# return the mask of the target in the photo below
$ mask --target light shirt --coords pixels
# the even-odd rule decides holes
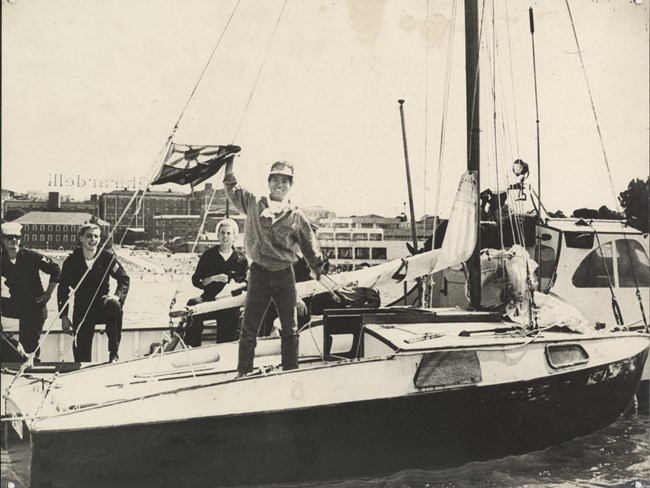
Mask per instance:
[[[96,259],[96,257],[94,258],[89,260],[84,258],[86,265],[88,269],[92,268],[93,265]]]
[[[225,261],[227,261],[231,256],[233,252],[232,253],[232,249],[231,249],[225,253],[220,251],[219,252]]]

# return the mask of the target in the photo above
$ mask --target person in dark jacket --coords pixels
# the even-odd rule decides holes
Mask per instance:
[[[227,283],[244,283],[249,265],[244,254],[233,247],[234,240],[238,233],[238,225],[234,220],[229,218],[221,221],[216,229],[219,240],[219,245],[210,248],[202,254],[192,278],[193,285],[203,291],[200,297],[192,298],[187,305],[195,305],[208,301],[213,301],[218,294],[223,290]],[[200,346],[205,319],[216,319],[217,323],[216,343],[230,342],[238,339],[239,307],[236,307],[192,316],[184,334],[184,340],[187,345],[194,347]]]
[[[60,278],[60,269],[59,265],[47,257],[36,251],[20,247],[22,227],[19,223],[10,222],[2,224],[2,266],[1,270],[2,288],[2,315],[6,317],[17,318],[19,322],[19,341],[26,353],[35,353],[35,360],[39,358],[39,351],[38,346],[44,323],[47,316],[47,304]],[[40,270],[49,275],[49,283],[45,291],[40,277]]]
[[[63,330],[74,334],[76,339],[73,348],[75,362],[88,362],[92,360],[92,344],[96,324],[105,323],[108,340],[109,362],[117,361],[122,327],[123,307],[131,280],[113,252],[105,249],[98,253],[101,234],[100,227],[92,223],[83,225],[80,230],[81,247],[75,249],[64,261],[58,291],[58,302]],[[68,317],[68,299],[70,295],[70,289],[75,289],[72,323]],[[109,294],[109,280],[110,276],[118,282],[115,294]]]

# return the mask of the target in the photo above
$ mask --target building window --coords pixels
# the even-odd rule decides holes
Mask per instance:
[[[68,237],[67,235],[63,235],[63,242],[68,242]]]
[[[45,235],[43,234],[40,235],[40,240],[41,242],[45,242]]]
[[[382,260],[386,260],[387,259],[386,248],[380,247],[376,247],[378,248],[372,248],[372,259]]]
[[[52,231],[52,225],[48,225],[47,228],[48,231]]]
[[[52,242],[53,238],[52,240],[52,234],[48,234],[47,237],[47,242]]]
[[[338,248],[338,258],[341,259],[351,259],[352,257],[352,248],[348,247],[342,247]]]
[[[369,248],[361,247],[357,247],[359,248],[355,248],[355,259],[369,259],[370,257],[370,250]]]
[[[67,232],[68,231],[68,227],[69,226],[65,225],[63,227],[63,232]]]
[[[323,254],[325,258],[331,259],[335,258],[335,248],[331,247],[321,247],[321,251]]]
[[[56,225],[56,228],[55,228],[57,232],[60,231],[60,227],[61,227],[60,225]]]
[[[40,225],[40,231],[45,231],[45,225]]]
[[[29,235],[27,234],[25,234],[24,239],[24,241],[28,242],[29,240]]]
[[[29,230],[29,227],[26,223],[24,226],[24,230],[27,231]]]
[[[32,234],[32,241],[37,241],[37,236],[36,234]]]

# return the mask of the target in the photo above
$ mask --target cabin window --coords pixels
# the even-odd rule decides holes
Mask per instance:
[[[541,247],[541,262],[539,267],[539,271],[541,274],[541,286],[542,290],[547,290],[555,270],[556,256],[555,250],[551,247],[543,245]]]
[[[350,234],[348,233],[336,233],[335,235],[335,239],[338,240],[351,240]]]
[[[376,241],[381,241],[382,239],[382,234],[380,233],[370,233],[369,236],[369,240]]]
[[[368,234],[366,233],[357,233],[353,234],[353,240],[358,241],[363,241],[368,240]]]
[[[565,239],[567,248],[572,248],[591,249],[594,244],[594,232],[565,232]]]
[[[611,285],[614,286],[612,247],[612,243],[607,243],[587,254],[589,255],[581,262],[573,276],[572,281],[574,286],[578,288],[597,288],[608,287],[611,279]]]
[[[619,286],[626,288],[646,287],[650,287],[650,267],[648,257],[645,250],[641,244],[637,241],[629,239],[619,239],[615,241],[617,256],[619,280]]]
[[[423,355],[422,360],[418,367],[414,380],[415,386],[419,388],[428,387],[452,387],[465,384],[476,384],[482,380],[482,374],[480,362],[476,351],[436,351],[438,352],[427,353]]]
[[[556,369],[563,368],[586,363],[589,359],[589,356],[582,346],[577,344],[550,344],[546,346],[546,354],[547,360],[550,366]]]

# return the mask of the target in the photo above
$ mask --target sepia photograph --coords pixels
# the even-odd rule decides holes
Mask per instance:
[[[0,488],[376,488],[650,488],[650,0],[2,0],[1,119]]]

